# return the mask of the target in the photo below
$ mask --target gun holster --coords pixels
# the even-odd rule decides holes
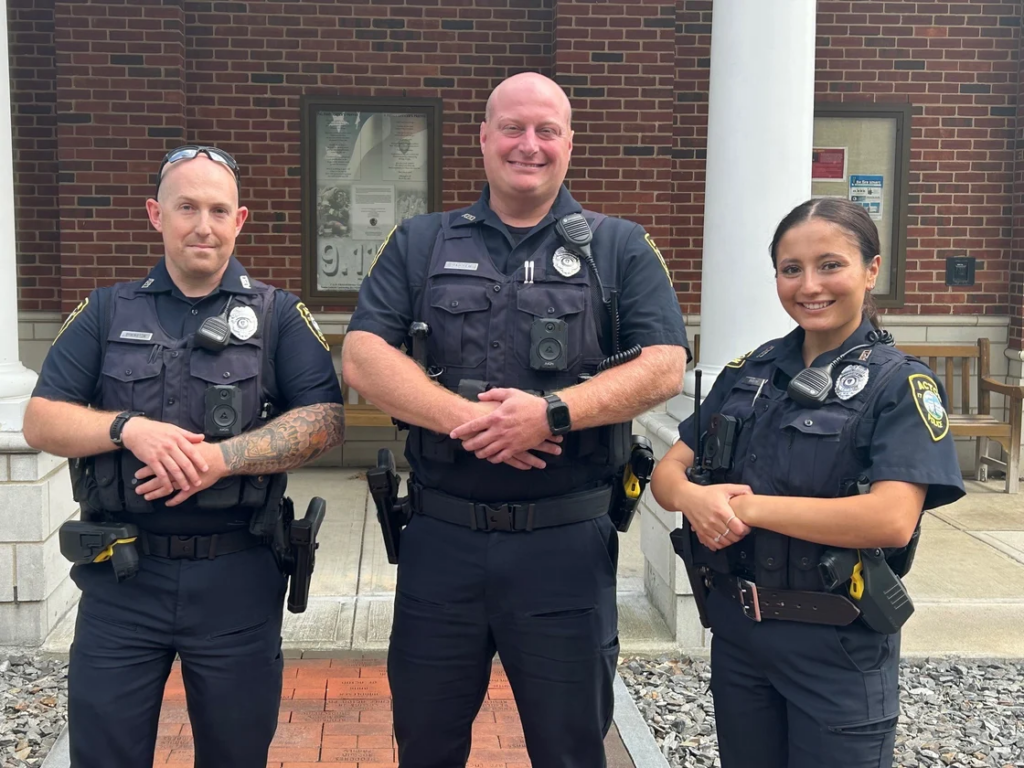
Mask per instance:
[[[684,518],[682,527],[671,532],[670,537],[673,547],[677,554],[683,561],[700,621],[703,628],[710,628],[710,623],[707,613],[706,603],[710,588],[706,577],[706,566],[695,563],[693,543],[695,536],[688,521]]]
[[[296,520],[294,514],[294,506],[291,498],[283,497],[280,504],[281,513],[278,518],[276,531],[273,537],[273,550],[283,573],[289,577],[290,583],[287,607],[291,613],[301,613],[306,610],[311,580],[315,567],[315,555],[318,547],[317,536],[326,512],[326,502],[320,497],[312,498],[303,518]]]
[[[67,521],[59,529],[59,546],[62,557],[77,565],[81,565],[111,561],[117,582],[134,577],[138,572],[139,558],[135,543],[138,533],[137,527],[129,524],[102,522],[95,522],[87,521]]]
[[[402,530],[408,523],[413,511],[413,485],[411,479],[407,484],[408,496],[398,498],[400,480],[395,468],[394,456],[389,449],[381,448],[378,452],[377,466],[367,471],[367,482],[377,510],[377,519],[382,531],[388,562],[392,564],[398,564],[400,539]]]
[[[627,461],[618,474],[622,481],[613,486],[611,505],[609,511],[609,517],[619,532],[628,531],[641,497],[652,476],[655,463],[652,445],[646,437],[632,434],[630,454]]]

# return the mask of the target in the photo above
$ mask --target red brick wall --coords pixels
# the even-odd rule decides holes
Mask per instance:
[[[1015,150],[1015,167],[1012,210],[1013,216],[1013,236],[1010,269],[1009,299],[1010,311],[1009,345],[1011,349],[1024,350],[1024,56],[1019,55],[1020,66],[1017,90],[1017,110]],[[1024,54],[1024,35],[1020,41],[1020,51]]]
[[[673,167],[675,227],[671,238],[662,249],[669,263],[682,308],[685,313],[698,313],[700,308],[701,270],[704,219],[703,215],[705,184],[712,7],[712,0],[676,0],[676,61],[673,136]]]
[[[97,285],[144,276],[161,252],[158,236],[150,231],[143,200],[152,195],[155,165],[166,147],[180,143],[185,134],[183,75],[185,52],[183,8],[174,2],[110,0],[101,3],[58,0],[55,7],[55,38],[57,53],[58,154],[60,167],[61,306],[66,313]]]
[[[238,249],[256,275],[292,290],[299,290],[301,242],[298,105],[301,93],[441,96],[445,112],[443,179],[445,206],[469,204],[484,180],[476,136],[487,93],[502,78],[521,69],[538,69],[562,83],[573,101],[576,143],[568,182],[582,203],[640,220],[658,241],[670,264],[684,312],[699,311],[711,0],[642,0],[626,4],[524,0],[393,0],[385,3],[151,2],[56,2],[56,33],[47,30],[48,0],[10,0],[23,309],[69,308],[94,284],[144,272],[159,253],[159,238],[148,228],[142,204],[161,154],[181,140],[209,140],[233,152],[245,166],[244,197],[252,212]],[[818,99],[910,101],[914,106],[906,313],[1007,313],[1013,297],[1020,314],[1020,264],[1011,283],[1014,136],[1019,75],[1021,2],[883,2],[879,0],[821,0],[818,5]],[[982,262],[975,289],[950,289],[943,284],[944,256],[966,251]],[[60,282],[58,286],[54,185],[53,114],[45,108],[47,91],[56,93],[60,162]]]
[[[551,4],[526,0],[448,1],[431,7],[419,2],[329,3],[296,6],[262,2],[186,2],[188,139],[220,145],[234,154],[244,168],[244,199],[251,212],[237,251],[256,276],[298,293],[301,287],[301,201],[299,104],[302,93],[333,93],[368,96],[443,97],[445,122],[443,180],[445,206],[467,205],[476,199],[483,175],[476,138],[487,94],[502,78],[519,69],[540,69],[550,75]]]
[[[1019,67],[1020,2],[868,2],[848,0],[823,0],[818,3],[817,99],[823,100],[909,102],[914,105],[907,233],[906,308],[892,312],[949,314],[1007,314],[1011,246],[1014,145]],[[944,285],[945,257],[966,253],[979,260],[975,287],[955,288]]]
[[[54,0],[7,0],[8,24],[16,207],[16,226],[19,297],[19,309],[27,311],[56,311],[60,309],[60,252],[57,197],[58,187],[56,102],[56,57],[54,46]]]

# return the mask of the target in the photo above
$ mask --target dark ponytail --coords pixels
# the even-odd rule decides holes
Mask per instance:
[[[771,243],[770,250],[773,267],[777,268],[777,250],[781,240],[787,232],[795,226],[813,219],[819,219],[833,224],[844,230],[856,243],[865,267],[869,266],[876,255],[880,254],[880,243],[877,227],[862,205],[840,198],[820,198],[809,200],[799,205],[783,218],[776,230]],[[862,312],[875,329],[880,329],[877,305],[870,291],[866,291]]]

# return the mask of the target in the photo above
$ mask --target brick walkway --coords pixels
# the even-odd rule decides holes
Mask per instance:
[[[278,729],[270,750],[268,768],[306,768],[327,763],[337,768],[397,768],[391,721],[391,702],[384,658],[353,655],[349,657],[285,660],[282,704]],[[492,672],[489,692],[473,728],[473,746],[469,766],[473,768],[530,768],[518,714],[507,678],[497,665]],[[155,757],[155,765],[192,765],[194,756],[181,673],[176,663],[166,688]],[[614,759],[622,746],[614,729],[609,736],[609,765],[631,765]]]

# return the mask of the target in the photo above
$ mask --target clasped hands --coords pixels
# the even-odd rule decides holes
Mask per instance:
[[[177,491],[176,495],[166,502],[166,506],[176,506],[200,490],[211,486],[228,474],[220,448],[215,444],[206,442],[204,435],[190,432],[175,425],[136,416],[127,422],[122,433],[124,447],[145,465],[134,474],[139,483],[135,492],[149,501],[166,497]]]
[[[754,496],[749,486],[737,484],[720,484],[705,486],[691,484],[685,508],[681,510],[695,532],[701,544],[714,552],[738,542],[746,536],[751,530],[744,520],[744,507]]]
[[[478,402],[472,404],[476,415],[450,432],[450,438],[461,440],[465,450],[473,452],[477,457],[496,464],[505,463],[522,470],[534,468],[543,469],[547,462],[530,451],[554,455],[560,455],[562,436],[552,436],[547,420],[547,402],[542,398],[513,388],[494,388],[481,393]]]

